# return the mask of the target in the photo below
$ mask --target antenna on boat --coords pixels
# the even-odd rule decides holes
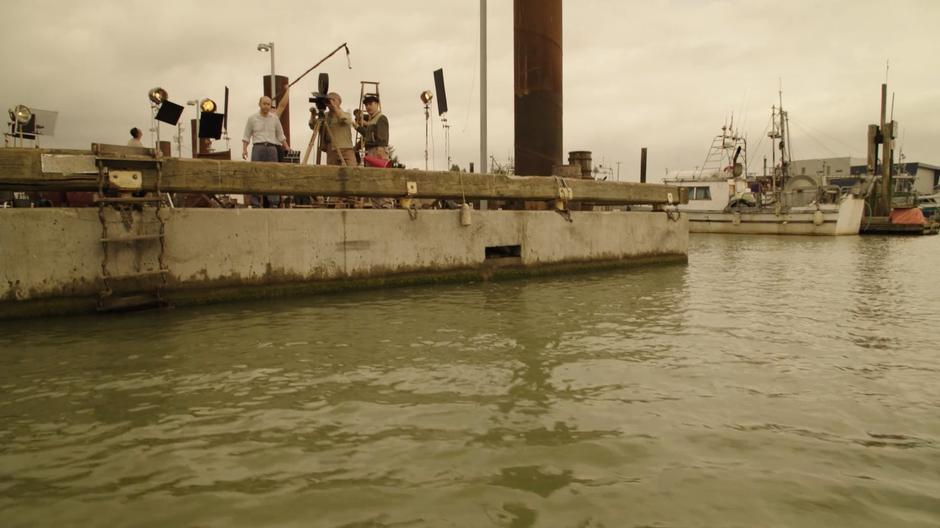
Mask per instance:
[[[778,145],[780,150],[781,158],[781,181],[785,180],[788,175],[788,167],[789,163],[792,158],[792,153],[790,149],[790,139],[787,112],[784,110],[782,100],[782,78],[779,78],[778,99],[779,97],[779,116],[780,120],[778,133],[779,141]]]

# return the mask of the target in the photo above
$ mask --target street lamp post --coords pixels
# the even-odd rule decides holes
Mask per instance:
[[[274,44],[272,41],[267,43],[259,43],[257,46],[258,51],[266,51],[270,53],[271,64],[270,85],[270,96],[274,104],[276,92],[275,91],[275,67]]]

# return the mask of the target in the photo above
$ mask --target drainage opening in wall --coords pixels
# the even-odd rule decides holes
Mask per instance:
[[[516,258],[521,257],[521,245],[509,245],[505,246],[487,246],[485,249],[485,257],[488,261],[490,259],[511,258]]]

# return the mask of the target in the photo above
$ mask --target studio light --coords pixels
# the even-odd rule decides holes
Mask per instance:
[[[433,98],[433,93],[429,90],[421,91],[420,98],[421,102],[424,104],[426,125],[425,130],[425,170],[428,170],[429,150],[430,122],[430,102]]]
[[[9,115],[12,122],[13,120],[13,130],[15,134],[18,134],[20,146],[23,147],[23,140],[26,139],[25,133],[25,129],[33,118],[33,113],[30,108],[21,104],[9,109]],[[35,132],[35,126],[31,127],[30,132]],[[35,139],[35,135],[31,135],[28,139]],[[14,146],[16,146],[16,138],[14,135]]]
[[[161,149],[160,130],[160,123],[166,123],[173,126],[177,126],[183,110],[183,107],[168,100],[168,94],[166,90],[160,87],[155,87],[148,91],[148,98],[151,102],[152,120],[152,126],[151,130],[155,132],[156,138],[155,148]],[[168,157],[171,154],[167,152]]]
[[[217,108],[216,104],[213,100],[208,98],[204,98],[200,103],[200,107],[202,112],[215,112]]]
[[[160,87],[152,88],[148,93],[148,97],[151,102],[156,105],[159,105],[166,101],[168,97],[167,91]]]
[[[9,110],[9,114],[11,119],[20,125],[26,125],[31,119],[33,114],[29,107],[25,105],[20,104]]]

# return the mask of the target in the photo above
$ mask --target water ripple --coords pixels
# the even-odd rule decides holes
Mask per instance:
[[[388,290],[113,317],[0,323],[0,512],[7,526],[53,525],[414,527],[431,526],[931,526],[940,518],[940,356],[935,355],[940,283],[932,278],[940,250],[937,239],[754,237],[693,237],[689,265],[520,281]]]

